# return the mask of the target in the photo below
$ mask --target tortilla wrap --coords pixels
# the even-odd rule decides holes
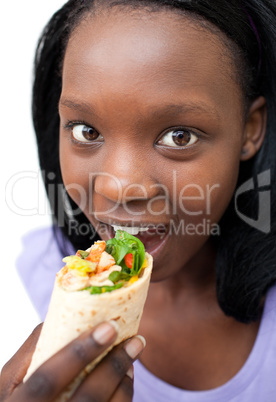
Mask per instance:
[[[115,320],[119,327],[117,339],[112,346],[94,361],[79,375],[62,395],[55,401],[63,402],[68,400],[83,379],[107,353],[113,346],[137,334],[148,290],[152,269],[153,261],[150,255],[146,253],[147,266],[142,270],[137,281],[125,287],[120,288],[108,293],[96,294],[90,294],[89,290],[73,291],[68,291],[63,289],[60,285],[59,272],[57,275],[47,315],[29,368],[24,380],[25,382],[38,367],[62,348],[85,331],[104,321]]]

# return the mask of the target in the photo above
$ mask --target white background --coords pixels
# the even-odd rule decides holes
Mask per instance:
[[[1,150],[1,247],[0,280],[0,370],[3,365],[16,351],[40,320],[32,305],[16,272],[15,261],[21,251],[21,237],[30,230],[50,224],[50,215],[47,211],[44,189],[39,178],[39,171],[35,139],[31,118],[31,91],[33,58],[37,40],[44,26],[54,12],[64,4],[65,0],[16,0],[3,2],[1,6],[0,45],[0,86],[1,94],[0,98]],[[24,172],[25,178],[20,180],[14,179]],[[39,207],[40,202],[40,213],[31,210]],[[25,210],[24,215],[18,209]]]

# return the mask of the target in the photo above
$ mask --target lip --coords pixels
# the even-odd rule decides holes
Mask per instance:
[[[153,258],[153,260],[156,260],[158,258],[166,244],[169,238],[169,230],[167,230],[165,235],[157,242],[147,247],[146,243],[145,245],[145,249]],[[143,236],[141,236],[137,235],[137,236],[143,243]]]

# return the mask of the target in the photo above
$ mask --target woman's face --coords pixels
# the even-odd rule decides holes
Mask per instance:
[[[139,234],[147,249],[154,257],[154,267],[153,280],[161,280],[200,260],[200,255],[204,263],[207,240],[211,231],[218,233],[219,229],[215,224],[220,220],[233,194],[236,184],[243,141],[244,122],[241,91],[235,80],[235,70],[227,49],[220,38],[186,17],[167,11],[152,13],[139,10],[129,12],[114,10],[86,18],[73,33],[69,41],[65,56],[62,77],[62,92],[59,105],[61,121],[60,132],[60,157],[63,180],[69,194],[84,212],[101,237],[106,240],[114,235],[111,225],[145,227],[151,228]],[[87,247],[91,244],[88,235]]]

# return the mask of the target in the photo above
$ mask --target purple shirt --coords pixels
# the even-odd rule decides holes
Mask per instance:
[[[134,398],[133,402],[237,402],[276,402],[276,285],[269,290],[266,300],[264,311],[255,344],[246,362],[239,372],[230,380],[222,386],[208,391],[186,391],[170,385],[161,380],[148,371],[139,361],[135,362]],[[51,229],[45,228],[27,234],[23,239],[23,251],[17,261],[17,268],[20,276],[35,307],[43,320],[47,311],[56,273],[63,265],[62,258]],[[71,245],[73,255],[75,253]]]

